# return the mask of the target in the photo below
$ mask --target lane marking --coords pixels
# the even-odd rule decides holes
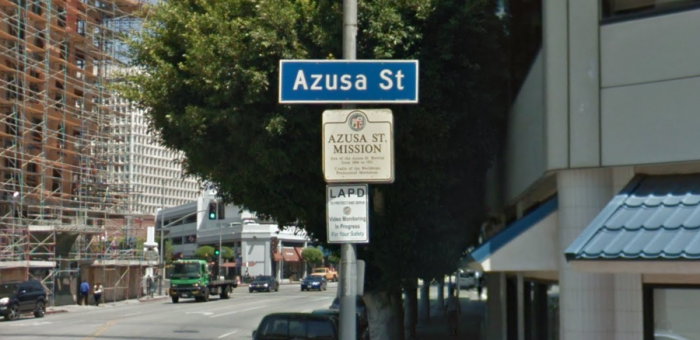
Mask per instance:
[[[83,340],[94,340],[99,337],[103,333],[107,331],[112,326],[117,323],[118,320],[113,320],[108,322],[97,330],[92,334],[89,336],[82,339]]]
[[[142,313],[140,312],[136,312],[138,313],[123,314],[122,317],[126,317],[139,315]]]
[[[41,321],[39,322],[36,321],[32,322],[28,322],[11,324],[10,326],[13,327],[24,327],[39,326],[51,324],[60,323],[60,321],[56,322],[46,321]]]
[[[218,337],[219,339],[229,336],[238,332],[238,330],[235,330],[229,333],[224,334]]]
[[[246,309],[242,310],[229,312],[215,315],[214,316],[210,316],[210,318],[215,318],[228,315],[249,311],[262,308],[267,307],[267,305],[262,305],[264,306],[260,306]]]
[[[186,312],[186,314],[200,314],[205,316],[209,316],[215,314],[212,312],[197,311],[195,312]]]

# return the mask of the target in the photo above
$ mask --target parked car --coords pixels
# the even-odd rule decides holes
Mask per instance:
[[[457,279],[457,283],[460,289],[470,289],[475,288],[479,285],[480,279],[479,281],[480,273],[473,271],[466,271],[460,270],[456,273]]]
[[[369,326],[366,319],[364,319],[360,313],[355,313],[357,314],[356,327],[357,329],[356,334],[358,340],[370,340]],[[339,319],[340,315],[338,310],[324,309],[313,310],[311,314],[327,315],[331,317],[335,318],[339,325]]]
[[[356,295],[356,312],[361,318],[364,322],[367,322],[367,317],[366,306],[362,297],[362,296],[358,295],[357,297]],[[338,297],[337,296],[329,307],[330,310],[340,311],[340,301]]]
[[[252,331],[252,339],[257,340],[303,340],[307,339],[324,340],[335,340],[339,339],[338,333],[339,325],[336,318],[325,315],[306,313],[274,313],[265,316],[261,321],[256,330]]]
[[[257,276],[249,285],[249,292],[251,293],[255,291],[264,291],[268,292],[275,291],[279,291],[279,283],[274,277],[270,276]]]
[[[317,290],[319,291],[327,289],[327,281],[324,277],[320,276],[315,276],[309,275],[302,280],[301,284],[301,291]]]
[[[7,320],[14,320],[19,318],[21,313],[26,313],[33,312],[35,317],[43,317],[45,314],[47,293],[43,286],[37,281],[25,281],[21,282],[0,284],[0,314]]]

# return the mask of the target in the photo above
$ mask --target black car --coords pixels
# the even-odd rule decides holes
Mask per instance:
[[[302,280],[301,285],[301,291],[317,290],[319,291],[327,289],[327,281],[325,277],[319,276],[313,276],[309,275]]]
[[[14,320],[19,318],[21,313],[33,312],[35,317],[43,317],[45,314],[47,293],[42,285],[37,281],[26,281],[24,282],[0,284],[0,314],[7,320]]]
[[[362,297],[363,296],[357,295],[356,298],[356,312],[360,317],[365,323],[368,319],[367,318],[366,306]],[[339,311],[340,309],[340,302],[338,297],[336,297],[333,301],[331,305],[329,307],[330,310],[334,310]]]
[[[339,325],[336,318],[325,315],[321,315],[306,313],[274,313],[265,316],[260,323],[256,330],[253,331],[252,336],[253,340],[309,340],[313,339],[324,340],[338,340]]]
[[[249,285],[249,292],[251,293],[255,291],[264,291],[268,292],[275,291],[279,291],[279,283],[274,277],[270,276],[257,276]]]
[[[366,319],[364,319],[360,313],[355,313],[357,314],[356,325],[356,338],[359,340],[370,340],[369,326]],[[326,315],[330,317],[335,318],[339,325],[339,321],[340,315],[339,310],[323,309],[319,309],[311,312],[312,314],[321,315]]]

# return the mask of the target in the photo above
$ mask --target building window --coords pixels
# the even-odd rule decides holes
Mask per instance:
[[[179,245],[183,244],[182,239],[182,237],[174,237],[172,238],[171,239],[172,245]]]
[[[700,6],[700,0],[602,0],[602,19],[631,19],[672,12],[695,8]]]
[[[66,12],[65,8],[59,6],[57,9],[58,16],[57,21],[59,27],[64,28],[66,27]]]
[[[700,313],[700,287],[696,286],[644,286],[644,340],[686,339],[700,339],[700,323],[697,322],[697,317]]]

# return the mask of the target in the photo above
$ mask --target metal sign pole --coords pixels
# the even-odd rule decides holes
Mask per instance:
[[[352,243],[343,243],[341,246],[341,261],[340,286],[341,293],[340,298],[340,340],[356,340],[356,267],[356,246]],[[343,59],[350,60],[356,60],[357,9],[357,0],[343,0]],[[356,105],[348,104],[343,104],[343,109],[354,109]]]

